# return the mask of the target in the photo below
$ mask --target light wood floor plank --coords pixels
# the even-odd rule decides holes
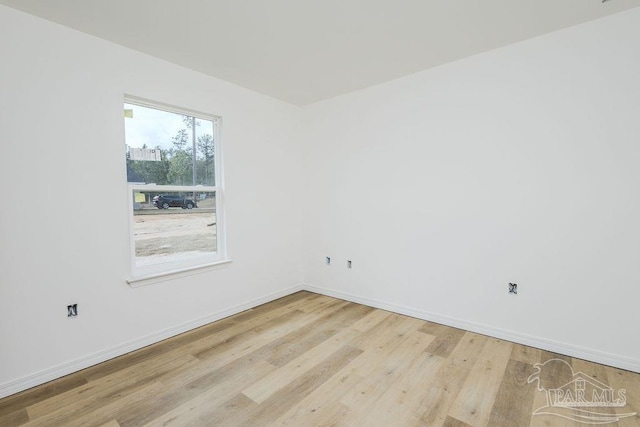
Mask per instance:
[[[349,425],[345,422],[350,418],[343,418],[335,421],[336,413],[341,413],[345,416],[350,414],[350,409],[340,402],[341,398],[352,390],[364,377],[356,373],[357,368],[365,363],[367,352],[365,352],[358,358],[356,363],[348,364],[328,380],[294,406],[284,413],[270,425],[276,426],[321,425]]]
[[[320,344],[315,348],[299,356],[270,374],[255,382],[242,392],[256,403],[261,403],[318,364],[326,358],[338,347],[345,345],[361,332],[351,329],[346,329]]]
[[[242,426],[265,425],[271,423],[329,379],[338,371],[361,354],[362,350],[349,346],[342,346],[322,362],[304,374],[297,378],[286,387],[280,390],[259,405],[242,395],[240,396],[250,401],[252,405],[244,406],[239,409],[233,405],[225,404],[209,410],[204,414],[200,421],[209,425],[230,426]]]
[[[36,403],[44,401],[57,395],[84,385],[88,383],[87,379],[82,375],[78,373],[69,375],[42,385],[5,398],[0,400],[0,417],[23,409]]]
[[[534,365],[539,362],[540,362],[542,354],[541,350],[530,347],[523,345],[514,343],[511,355],[511,359],[519,361],[530,365]]]
[[[118,419],[123,425],[140,425],[140,412],[145,414],[144,423],[149,422],[154,414],[163,413],[196,397],[211,390],[224,399],[215,404],[220,404],[231,395],[236,394],[253,382],[259,380],[264,376],[275,370],[274,366],[265,361],[269,354],[262,349],[258,349],[257,351],[236,359],[214,369],[203,369],[199,366],[197,376],[190,374],[169,378],[169,382],[161,377],[160,381],[165,384],[167,391],[152,401],[146,402],[144,408],[133,408]],[[189,382],[184,382],[185,377],[192,380]],[[138,421],[133,424],[132,419]]]
[[[350,329],[354,329],[363,332],[369,331],[386,319],[390,317],[392,313],[382,310],[373,310],[350,326]]]
[[[200,421],[208,411],[228,401],[230,397],[238,395],[242,389],[257,379],[261,378],[277,368],[263,361],[259,361],[241,370],[235,370],[225,378],[214,382],[207,388],[197,393],[192,394],[192,398],[187,400],[178,406],[171,408],[166,399],[157,407],[146,408],[142,413],[151,415],[142,418],[136,410],[119,418],[129,425],[143,425],[151,427],[168,426],[182,426],[191,425]],[[161,413],[164,407],[165,412]],[[169,396],[175,398],[179,396]],[[158,411],[161,415],[157,416]],[[174,401],[178,399],[170,399]]]
[[[447,420],[449,411],[468,376],[489,339],[485,336],[473,333],[467,332],[440,368],[429,381],[429,385],[425,389],[420,403],[416,411],[419,416],[419,420],[409,425],[422,426],[442,426]]]
[[[488,425],[505,425],[509,423],[520,426],[525,426],[530,424],[532,413],[531,409],[534,399],[535,387],[527,387],[527,381],[529,377],[534,370],[532,365],[517,360],[509,359],[501,384],[496,396],[489,420]]]
[[[339,348],[336,352],[305,374],[292,382],[286,387],[273,395],[262,404],[263,408],[248,417],[242,417],[249,421],[253,426],[263,422],[270,422],[276,419],[307,396],[312,393],[320,386],[330,379],[345,366],[355,362],[364,351],[348,345]]]
[[[448,416],[442,425],[444,427],[473,427],[468,424],[454,418],[450,416]]]
[[[357,413],[358,417],[353,419],[352,425],[409,425],[415,422],[419,417],[416,411],[428,385],[430,380],[445,362],[444,358],[435,355],[425,350],[432,342],[432,336],[425,335],[430,338],[426,340],[420,337],[423,333],[417,331],[406,342],[405,348],[391,354],[383,371],[384,376],[378,375],[378,385],[368,388],[355,388],[352,395],[358,397],[358,390],[364,390],[365,394],[360,393],[360,397],[371,396],[367,401],[362,400],[355,406],[350,407],[352,413]]]
[[[89,412],[112,401],[120,399],[120,395],[130,390],[155,381],[161,374],[186,365],[188,366],[198,360],[191,356],[164,361],[150,360],[135,367],[128,368],[64,393],[55,396],[46,400],[27,407],[27,411],[31,420],[36,420],[47,415],[58,414],[63,418],[65,413],[74,412],[76,415]]]
[[[430,346],[427,351],[437,356],[446,358],[451,353],[465,333],[465,331],[458,329],[432,323],[433,322],[427,322],[419,329],[423,332],[435,336],[436,338]]]
[[[408,334],[420,327],[423,322],[419,320],[393,314],[384,317],[380,322],[370,324],[370,329],[353,339],[350,345],[360,348],[365,352],[357,359],[357,363],[347,365],[331,379],[305,398],[295,407],[288,411],[276,421],[273,425],[298,425],[311,418],[314,425],[322,425],[324,413],[333,417],[337,409],[352,415],[349,411],[345,411],[341,402],[341,398],[351,392],[354,387],[379,367],[380,360],[384,360],[404,341],[408,338]],[[346,423],[349,418],[341,422]]]
[[[636,416],[627,418],[619,422],[619,426],[627,427],[631,426],[636,427],[640,427],[640,380],[638,380],[638,374],[631,372],[605,366],[604,368],[607,373],[608,384],[616,390],[624,389],[625,391],[627,406],[616,411],[621,412],[636,413]]]
[[[410,373],[414,378],[419,375],[418,367],[424,363],[432,360],[424,351],[430,345],[434,337],[415,331],[408,334],[404,340],[388,350],[383,357],[379,357],[376,364],[371,364],[368,372],[360,371],[363,378],[352,390],[349,394],[342,397],[341,402],[350,408],[353,413],[370,413],[376,410],[370,407],[384,394],[397,387],[402,388],[402,384],[397,384],[404,374]]]
[[[272,342],[275,339],[280,338],[306,324],[312,322],[319,317],[310,318],[306,313],[300,311],[296,311],[285,316],[273,320],[246,332],[232,337],[216,345],[195,353],[194,356],[202,360],[216,360],[216,368]]]
[[[0,426],[12,426],[21,425],[27,423],[29,419],[26,409],[22,408],[12,412],[6,412],[0,416]]]
[[[130,406],[135,406],[151,398],[162,390],[161,384],[157,382],[154,382],[134,387],[127,391],[127,399],[122,399],[110,400],[104,404],[92,409],[90,412],[84,411],[77,412],[61,409],[24,424],[25,427],[48,426],[72,426],[76,427],[95,426],[106,423],[111,420],[122,410]]]
[[[512,349],[512,343],[491,338],[486,344],[461,389],[448,415],[472,425],[486,425],[489,419],[494,401],[505,371]]]
[[[383,321],[388,318],[391,314],[381,310],[373,310],[347,328],[307,352],[302,354],[271,374],[253,384],[242,392],[256,402],[260,403],[285,386],[291,381],[310,369],[326,357],[338,347],[347,343],[353,345],[357,338],[363,332],[370,330]]]
[[[320,310],[317,314],[322,316],[313,321],[281,338],[270,343],[273,349],[267,360],[272,364],[279,367],[283,366],[302,354],[329,340],[340,331],[349,327],[368,312],[373,311],[370,308],[355,304],[349,304],[337,310],[324,314]]]
[[[394,346],[398,342],[404,341],[407,334],[416,329],[424,322],[421,320],[396,314],[392,314],[384,319],[375,327],[364,332],[350,343],[351,345],[366,351],[384,352],[386,348]]]

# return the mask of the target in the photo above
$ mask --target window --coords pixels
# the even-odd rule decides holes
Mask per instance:
[[[224,228],[222,211],[223,195],[220,185],[220,167],[219,118],[191,111],[155,103],[135,98],[127,97],[124,104],[125,136],[126,145],[125,154],[131,217],[130,224],[133,281],[211,265],[225,260]]]

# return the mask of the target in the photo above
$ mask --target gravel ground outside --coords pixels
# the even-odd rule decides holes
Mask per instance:
[[[176,254],[188,252],[216,252],[217,234],[216,216],[212,209],[201,209],[185,210],[177,208],[171,208],[167,210],[153,210],[146,212],[137,212],[134,216],[134,233],[136,253],[136,258],[153,257],[164,255],[171,255],[174,259]]]

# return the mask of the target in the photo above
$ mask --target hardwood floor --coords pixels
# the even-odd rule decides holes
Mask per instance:
[[[269,425],[318,426],[571,426],[605,423],[612,426],[640,426],[640,416],[632,415],[617,419],[616,414],[640,413],[640,374],[587,362],[397,314],[307,292],[299,292],[4,399],[0,400],[0,426],[265,426]],[[620,389],[626,390],[626,406],[614,407],[570,408],[565,383],[578,379],[589,401],[592,387],[602,391],[609,385],[615,398]],[[547,395],[558,397],[557,388],[564,394],[561,404],[539,411],[551,413],[532,415],[536,409],[547,407]],[[598,391],[599,404],[610,397]]]

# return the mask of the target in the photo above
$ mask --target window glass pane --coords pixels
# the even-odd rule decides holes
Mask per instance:
[[[214,151],[214,121],[137,105],[124,103],[127,170],[127,182],[138,183],[165,185],[215,185]]]
[[[133,190],[133,207],[135,255],[136,267],[141,267],[168,262],[185,262],[215,254],[217,250],[217,222],[215,192],[152,192],[137,190]]]

